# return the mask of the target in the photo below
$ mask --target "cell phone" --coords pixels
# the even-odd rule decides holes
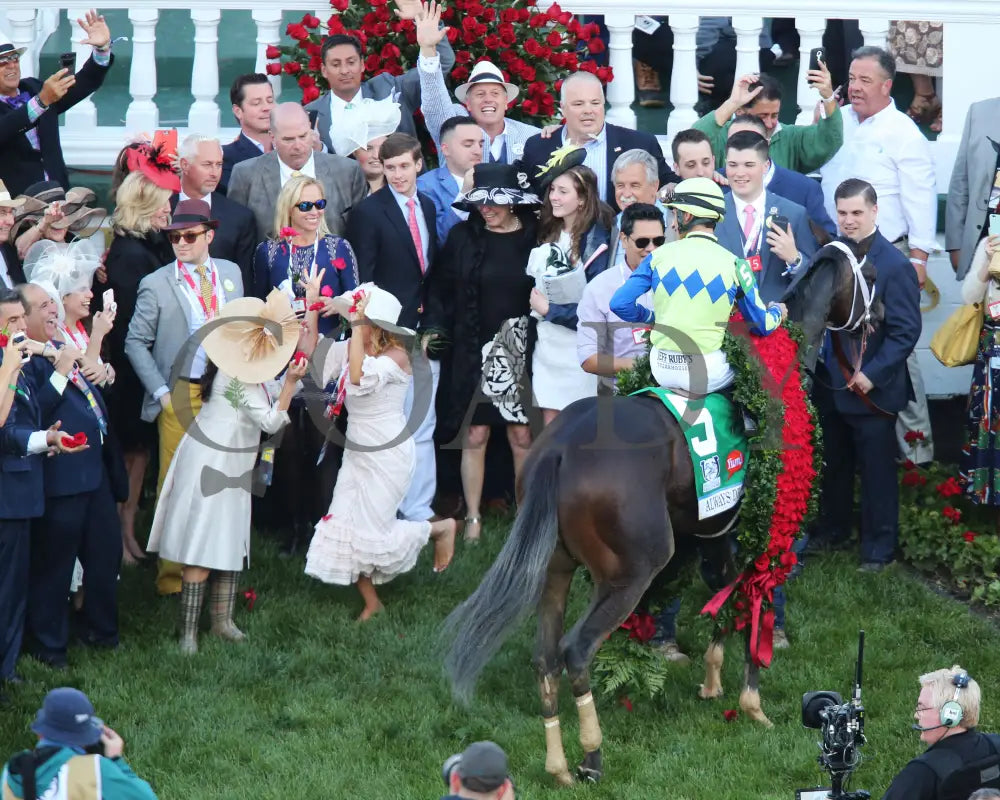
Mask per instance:
[[[809,71],[819,70],[821,62],[825,63],[825,49],[821,47],[817,48],[813,48],[810,52],[809,61]]]
[[[318,118],[319,111],[315,109],[307,111],[309,122],[311,128],[315,128]]]
[[[75,72],[76,54],[73,52],[64,52],[59,57],[60,69],[67,69],[71,72]]]
[[[1000,235],[1000,214],[990,214],[989,219],[989,236],[995,236]]]
[[[787,231],[790,224],[789,220],[787,217],[780,215],[775,215],[772,219],[772,228],[779,228],[783,231]]]
[[[12,344],[18,347],[24,344],[28,338],[24,331],[19,331],[11,336],[10,340]],[[26,351],[22,351],[21,363],[25,364],[30,361],[31,355]]]
[[[106,312],[113,313],[116,311],[116,305],[114,297],[114,289],[108,289],[102,293],[102,302],[103,308]]]

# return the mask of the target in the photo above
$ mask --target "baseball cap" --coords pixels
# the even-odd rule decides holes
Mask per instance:
[[[78,747],[87,747],[97,743],[100,739],[104,724],[95,714],[94,707],[84,693],[74,688],[61,687],[52,690],[46,695],[31,727],[32,731],[44,738],[60,744]]]
[[[508,762],[504,751],[496,744],[490,741],[472,743],[462,754],[457,768],[463,785],[476,792],[489,792],[498,789],[508,778]]]

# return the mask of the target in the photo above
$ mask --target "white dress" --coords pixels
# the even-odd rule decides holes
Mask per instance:
[[[185,565],[224,571],[241,571],[245,558],[249,564],[252,472],[262,431],[272,435],[290,421],[287,412],[278,410],[274,402],[280,386],[272,381],[265,385],[241,383],[220,371],[215,378],[211,393],[191,427],[183,436],[170,465],[158,500],[147,550],[158,551],[161,557]]]
[[[429,522],[397,519],[396,512],[411,483],[416,463],[414,439],[405,429],[404,402],[412,377],[387,356],[364,357],[360,386],[347,381],[345,403],[348,413],[347,442],[328,514],[318,522],[307,555],[305,573],[326,583],[348,585],[356,582],[361,575],[367,576],[376,584],[384,583],[414,567],[420,550],[428,543],[431,527]],[[346,361],[348,342],[337,342],[331,347],[324,365],[323,381],[337,380]]]
[[[562,325],[540,319],[537,324],[537,339],[532,358],[532,387],[535,403],[540,408],[561,410],[576,400],[597,395],[598,377],[584,371],[580,365],[576,352],[577,332]],[[570,244],[569,235],[564,230],[557,243],[568,253]],[[528,273],[532,275],[532,258],[542,251],[537,247],[529,257]],[[578,261],[575,265],[577,269],[583,269],[582,263]]]

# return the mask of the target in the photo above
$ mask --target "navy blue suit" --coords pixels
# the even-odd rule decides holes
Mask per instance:
[[[606,162],[606,197],[601,198],[615,209],[616,213],[619,209],[615,201],[612,178],[612,170],[615,160],[624,152],[631,149],[640,149],[649,152],[657,160],[659,182],[661,186],[666,184],[679,182],[680,178],[670,168],[664,159],[662,149],[656,137],[652,134],[606,123],[605,128]],[[543,139],[539,133],[526,141],[522,161],[527,169],[529,177],[534,181],[540,167],[544,166],[553,152],[564,145],[561,131]]]
[[[18,391],[7,419],[0,433],[0,683],[13,677],[22,642],[26,614],[29,582],[31,519],[42,516],[44,501],[41,455],[27,455],[29,434],[41,429],[39,406],[25,379],[19,375],[17,382]]]
[[[861,555],[864,562],[886,563],[893,560],[898,531],[898,478],[895,460],[898,452],[895,436],[896,415],[913,397],[906,361],[922,332],[917,275],[907,259],[877,231],[866,256],[876,269],[875,298],[884,304],[884,319],[868,338],[860,369],[874,386],[867,396],[870,404],[846,387],[847,380],[837,358],[834,336],[851,371],[858,354],[859,338],[844,332],[828,332],[824,346],[824,363],[817,367],[814,398],[819,410],[824,437],[825,470],[823,476],[819,537],[837,540],[848,538],[852,525],[855,468],[861,469]]]
[[[826,211],[824,203],[824,197],[819,182],[797,172],[775,164],[773,175],[766,188],[777,195],[804,207],[808,220],[826,231],[833,237],[837,236],[837,227]]]
[[[458,194],[460,188],[455,178],[449,171],[445,165],[418,176],[417,183],[419,191],[428,196],[434,204],[436,211],[436,230],[438,247],[443,247],[451,228],[461,220],[452,205]]]
[[[772,215],[772,209],[776,209],[777,214],[787,217],[791,226],[797,247],[807,263],[817,248],[816,240],[808,226],[805,209],[800,205],[780,196],[769,188],[765,192],[764,210],[766,215]],[[760,253],[762,260],[762,270],[755,275],[761,299],[766,303],[780,300],[791,282],[793,275],[783,275],[788,265],[776,254],[771,251],[765,232],[761,238]],[[742,230],[743,220],[738,219],[733,194],[726,194],[725,219],[717,225],[715,231],[719,244],[740,258],[744,258],[743,235]],[[799,269],[805,269],[809,266],[805,262]]]
[[[70,382],[60,394],[51,381],[55,369],[47,360],[35,355],[23,371],[38,401],[43,429],[60,420],[66,433],[86,433],[89,448],[73,455],[63,454],[44,460],[45,512],[33,525],[27,628],[31,641],[29,646],[39,659],[53,663],[64,663],[69,634],[67,596],[76,557],[84,567],[84,598],[81,637],[86,644],[117,646],[118,639],[117,578],[123,552],[116,500],[125,500],[129,491],[119,448],[110,430],[103,441],[98,420],[83,392]],[[86,383],[106,420],[108,412],[98,389]]]
[[[216,191],[224,195],[226,194],[233,168],[236,164],[262,155],[263,151],[241,131],[239,135],[233,142],[223,145],[223,169],[221,179]]]

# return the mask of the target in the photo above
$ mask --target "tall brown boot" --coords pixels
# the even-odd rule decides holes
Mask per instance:
[[[181,627],[180,650],[184,655],[195,655],[198,651],[197,639],[200,617],[206,590],[206,582],[194,583],[184,581],[182,585],[180,604]]]
[[[239,572],[231,571],[214,571],[211,579],[212,583],[210,603],[211,632],[223,639],[236,642],[242,641],[246,638],[245,634],[236,627],[232,619],[235,602]]]
[[[658,73],[653,67],[633,58],[633,64],[635,72],[638,92],[638,102],[641,107],[662,108],[665,104],[661,96],[662,89]]]

